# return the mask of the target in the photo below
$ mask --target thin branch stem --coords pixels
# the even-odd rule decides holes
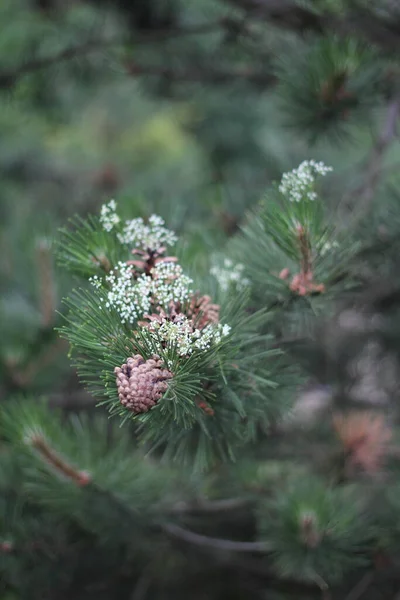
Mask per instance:
[[[74,466],[58,454],[45,439],[44,437],[38,434],[27,436],[27,443],[35,449],[40,457],[58,473],[80,486],[86,486],[90,481],[90,476],[85,472],[79,470]]]
[[[182,81],[196,83],[208,82],[217,84],[229,82],[233,80],[247,80],[259,85],[268,86],[272,85],[276,83],[276,77],[269,72],[248,67],[243,67],[239,69],[223,70],[212,69],[208,64],[207,68],[199,69],[190,68],[180,69],[148,65],[141,65],[133,61],[127,67],[128,72],[134,76],[153,76],[162,77],[167,80],[174,81]]]
[[[350,592],[346,597],[345,600],[358,600],[364,593],[367,589],[371,583],[373,579],[373,574],[367,572],[360,580]]]
[[[155,32],[148,32],[130,40],[119,37],[114,39],[96,39],[88,41],[82,44],[67,48],[52,56],[34,59],[26,62],[14,70],[2,72],[0,72],[0,81],[10,80],[14,81],[20,77],[35,71],[43,69],[58,63],[68,61],[80,56],[84,56],[97,50],[101,50],[105,47],[116,46],[114,47],[122,46],[129,42],[143,45],[147,43],[155,43],[178,37],[185,37],[203,34],[218,30],[225,24],[225,20],[219,20],[201,24],[195,27],[184,29],[183,28],[167,29]]]
[[[231,499],[227,499],[214,501],[202,501],[194,503],[189,503],[181,502],[172,507],[168,512],[174,514],[178,514],[194,512],[209,513],[216,513],[243,508],[249,504],[249,500],[241,498],[235,498]]]
[[[163,526],[165,532],[177,538],[196,546],[212,548],[225,551],[263,553],[268,552],[271,548],[269,544],[265,542],[248,542],[223,539],[210,537],[192,532],[177,525],[173,524],[167,524]]]
[[[373,200],[377,188],[380,182],[384,170],[383,161],[386,153],[396,137],[397,127],[397,123],[400,112],[400,94],[392,100],[388,106],[384,125],[381,133],[371,150],[365,168],[365,178],[364,182],[351,192],[352,198],[357,200],[359,205],[359,209],[354,211],[352,221],[357,222],[367,213]],[[346,203],[346,195],[341,204]]]
[[[89,41],[83,44],[67,48],[51,56],[33,59],[25,62],[13,70],[0,72],[0,87],[6,83],[13,84],[22,77],[29,74],[52,66],[55,64],[72,60],[78,57],[82,57],[95,51],[103,49],[106,46],[116,46],[124,44],[120,38],[117,40],[106,40],[102,39]]]
[[[398,51],[400,44],[400,38],[393,22],[396,18],[394,12],[392,20],[381,16],[375,11],[365,7],[358,6],[346,11],[343,15],[334,13],[330,11],[325,11],[320,14],[305,6],[301,6],[294,0],[228,0],[228,2],[244,10],[246,15],[255,19],[269,22],[280,28],[300,33],[310,31],[325,35],[332,32],[343,37],[354,36],[392,52]]]
[[[95,39],[63,50],[53,55],[29,60],[14,69],[0,71],[0,87],[9,87],[15,84],[22,77],[58,64],[76,59],[110,47],[121,47],[127,44],[136,44],[141,45],[164,41],[175,38],[208,33],[216,30],[227,24],[226,20],[220,20],[185,29],[173,29],[157,32],[149,32],[131,40],[125,39],[120,37],[116,39]],[[275,83],[276,79],[271,73],[260,70],[255,70],[249,67],[226,70],[216,70],[207,65],[207,68],[199,69],[187,68],[183,70],[150,65],[139,64],[132,60],[126,64],[127,72],[132,75],[144,75],[164,77],[173,81],[178,81],[224,83],[233,79],[246,79],[262,85],[269,85]]]

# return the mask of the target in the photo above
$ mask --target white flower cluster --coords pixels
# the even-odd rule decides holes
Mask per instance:
[[[234,264],[232,260],[225,258],[222,265],[214,265],[210,270],[210,274],[216,278],[222,291],[226,292],[233,283],[237,291],[241,291],[250,284],[250,280],[244,277],[243,278],[244,265],[240,263]]]
[[[114,227],[120,223],[120,217],[116,213],[116,204],[115,200],[111,200],[108,204],[104,204],[101,208],[100,221],[105,231],[110,232]]]
[[[171,302],[183,304],[189,297],[193,293],[189,286],[193,283],[193,280],[184,274],[180,265],[171,262],[161,263],[151,270],[151,274],[153,278],[152,283],[152,293],[157,305],[168,306]]]
[[[326,241],[322,246],[320,250],[320,255],[323,256],[324,256],[332,250],[339,247],[339,243],[336,241],[331,241],[333,242]]]
[[[164,245],[169,246],[176,244],[177,238],[174,232],[164,227],[164,221],[160,216],[152,215],[146,225],[141,217],[126,222],[122,233],[117,235],[121,243],[132,245],[143,250],[155,250]]]
[[[223,337],[229,334],[231,328],[229,325],[215,324],[211,324],[202,329],[194,329],[190,320],[186,316],[182,315],[173,322],[165,320],[161,323],[156,321],[152,322],[149,331],[153,334],[156,339],[176,347],[177,351],[180,356],[187,356],[198,350],[203,351],[208,349],[213,345],[220,343]]]
[[[324,163],[311,160],[309,161],[303,161],[298,168],[283,174],[279,187],[279,191],[284,195],[292,202],[299,202],[303,200],[314,200],[318,197],[314,190],[315,176],[318,175],[325,176],[328,172],[332,171],[332,168],[327,166]]]
[[[109,287],[107,291],[105,306],[107,308],[114,308],[119,313],[122,323],[132,323],[139,318],[146,312],[150,310],[151,306],[150,302],[152,286],[152,280],[148,277],[142,277],[135,281],[132,278],[131,267],[120,261],[115,269],[105,276],[105,280]],[[90,278],[90,283],[98,289],[101,287],[101,280],[96,276]]]
[[[191,287],[193,280],[184,274],[181,266],[172,261],[161,262],[153,267],[150,274],[144,273],[135,278],[130,265],[120,261],[114,269],[102,278],[94,276],[89,279],[92,286],[99,290],[104,290],[105,298],[101,297],[102,307],[116,310],[122,323],[132,325],[143,318],[145,314],[154,312],[157,307],[167,309],[171,303],[183,305],[194,296]],[[187,356],[196,351],[204,351],[217,344],[230,332],[230,326],[217,323],[211,323],[201,329],[195,328],[192,321],[183,313],[172,322],[166,319],[161,322],[154,320],[146,327],[156,342],[162,342],[176,347],[180,356]],[[165,228],[163,219],[153,214],[146,225],[141,217],[127,222],[117,235],[120,241],[145,251],[156,250],[163,246],[174,244],[177,240],[175,233]],[[233,282],[239,290],[250,282],[243,277],[244,266],[240,264],[235,265],[227,258],[222,267],[211,270],[224,290]],[[116,212],[116,202],[112,200],[101,208],[100,221],[105,231],[109,232],[121,222]]]
[[[146,312],[150,310],[151,305],[150,301],[151,287],[152,282],[150,278],[145,276],[140,277],[137,281],[133,281],[131,267],[124,263],[120,262],[116,271],[112,271],[105,279],[110,286],[107,296],[106,308],[114,307],[119,313],[122,323],[132,323]]]
[[[105,281],[108,286],[105,308],[115,308],[120,315],[122,323],[133,323],[145,313],[150,311],[153,301],[158,305],[167,307],[172,302],[184,303],[192,293],[190,286],[192,280],[184,274],[181,267],[173,263],[162,263],[152,270],[152,277],[143,274],[135,280],[132,276],[132,271],[130,266],[120,261],[115,269],[105,276]],[[89,280],[92,285],[98,289],[102,287],[102,280],[97,276],[93,276]]]

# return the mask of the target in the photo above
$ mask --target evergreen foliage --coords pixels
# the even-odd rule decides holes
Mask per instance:
[[[396,2],[355,0],[173,0],[77,2],[6,0],[0,4],[0,21],[7,24],[0,36],[0,248],[0,453],[0,600],[84,600],[255,599],[393,600],[399,595],[399,328],[398,245],[400,224],[397,191],[400,12]]]

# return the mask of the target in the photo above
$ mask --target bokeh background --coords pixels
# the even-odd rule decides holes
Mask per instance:
[[[59,230],[72,216],[98,212],[103,203],[113,198],[129,218],[159,213],[180,236],[183,263],[200,271],[208,269],[211,260],[238,231],[269,185],[305,159],[321,160],[334,168],[324,199],[346,225],[349,212],[371,210],[371,219],[363,224],[364,241],[370,238],[369,226],[378,240],[395,231],[390,247],[394,259],[398,258],[400,215],[390,209],[398,203],[399,140],[396,125],[399,108],[400,9],[393,0],[69,0],[0,0],[0,404],[22,397],[44,398],[67,412],[93,411],[96,402],[84,391],[69,360],[67,343],[56,333],[64,311],[62,299],[73,286],[73,278],[56,265],[55,248]],[[368,265],[392,273],[389,253],[380,266],[380,254],[371,252]]]

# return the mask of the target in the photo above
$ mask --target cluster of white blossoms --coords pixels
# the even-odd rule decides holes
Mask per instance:
[[[153,297],[156,303],[161,306],[168,306],[171,302],[184,304],[193,293],[191,286],[193,280],[184,274],[182,267],[178,264],[169,262],[159,264],[151,270],[152,281],[151,282],[152,286],[151,291]],[[143,277],[148,278],[143,274],[138,281]]]
[[[190,288],[192,280],[184,274],[181,267],[173,263],[162,263],[151,270],[151,276],[143,274],[135,280],[132,275],[132,268],[125,263],[119,262],[116,268],[106,275],[104,280],[107,288],[105,307],[115,309],[119,313],[122,323],[133,323],[150,310],[153,304],[167,307],[171,302],[178,303],[185,303],[193,292]],[[102,286],[102,281],[98,276],[90,277],[90,283],[99,290]]]
[[[134,246],[143,250],[155,250],[163,246],[173,246],[177,241],[177,237],[174,232],[164,227],[165,223],[161,217],[154,214],[150,216],[147,225],[141,217],[135,219],[126,221],[121,231],[116,235],[121,243]],[[117,207],[115,200],[112,200],[101,207],[100,221],[105,231],[110,232],[116,225],[120,224],[121,220],[116,211]]]
[[[292,202],[300,202],[303,200],[315,200],[317,197],[314,186],[316,175],[324,176],[333,169],[327,166],[322,162],[311,161],[303,161],[298,168],[283,174],[279,187],[279,191],[284,195]]]
[[[235,264],[232,260],[225,258],[222,264],[212,266],[209,273],[216,278],[221,290],[227,292],[232,284],[235,287],[237,291],[241,291],[250,284],[250,280],[244,277],[243,278],[244,265],[240,263]]]
[[[100,221],[105,231],[110,232],[114,227],[120,223],[120,218],[116,212],[116,204],[115,200],[111,200],[108,204],[104,204],[101,208]]]
[[[336,241],[331,241],[333,242],[326,241],[322,246],[320,250],[320,255],[323,256],[324,256],[334,249],[339,247],[339,243]]]
[[[164,227],[164,221],[160,216],[152,215],[149,219],[147,225],[141,217],[125,222],[122,233],[118,234],[118,238],[121,243],[130,245],[145,250],[155,250],[163,246],[171,246],[176,243],[177,238],[174,232]]]
[[[151,308],[151,302],[152,280],[148,277],[142,277],[135,281],[132,278],[132,270],[130,266],[120,261],[116,268],[106,275],[105,280],[107,287],[105,306],[106,309],[113,308],[118,312],[122,323],[133,323]],[[102,286],[101,279],[95,276],[89,279],[90,283],[98,289]]]
[[[106,295],[101,297],[101,308],[117,311],[122,324],[135,325],[141,319],[159,309],[167,310],[171,305],[175,306],[184,305],[195,297],[191,286],[194,281],[184,273],[181,266],[173,260],[163,259],[149,272],[135,276],[131,265],[121,261],[104,277],[94,276],[89,279],[92,286]],[[153,320],[146,327],[156,342],[176,347],[180,356],[187,356],[196,351],[204,351],[220,343],[223,337],[229,334],[231,326],[212,322],[201,328],[196,328],[192,320],[182,313],[172,319]],[[117,236],[120,242],[145,251],[158,250],[164,246],[171,245],[177,241],[175,233],[165,228],[163,218],[152,214],[147,224],[140,218],[127,221],[122,228],[118,228]],[[231,283],[235,283],[239,289],[249,283],[243,276],[244,267],[240,264],[235,265],[227,258],[222,267],[213,271],[223,289],[227,289]],[[116,212],[116,202],[112,200],[101,208],[100,221],[105,231],[109,232],[122,222]]]
[[[180,315],[173,321],[164,320],[163,322],[153,321],[149,327],[149,330],[156,340],[167,343],[175,348],[180,356],[188,356],[197,350],[204,351],[221,342],[222,338],[230,333],[231,329],[229,325],[215,324],[211,324],[201,329],[193,328],[193,323],[184,315]]]

